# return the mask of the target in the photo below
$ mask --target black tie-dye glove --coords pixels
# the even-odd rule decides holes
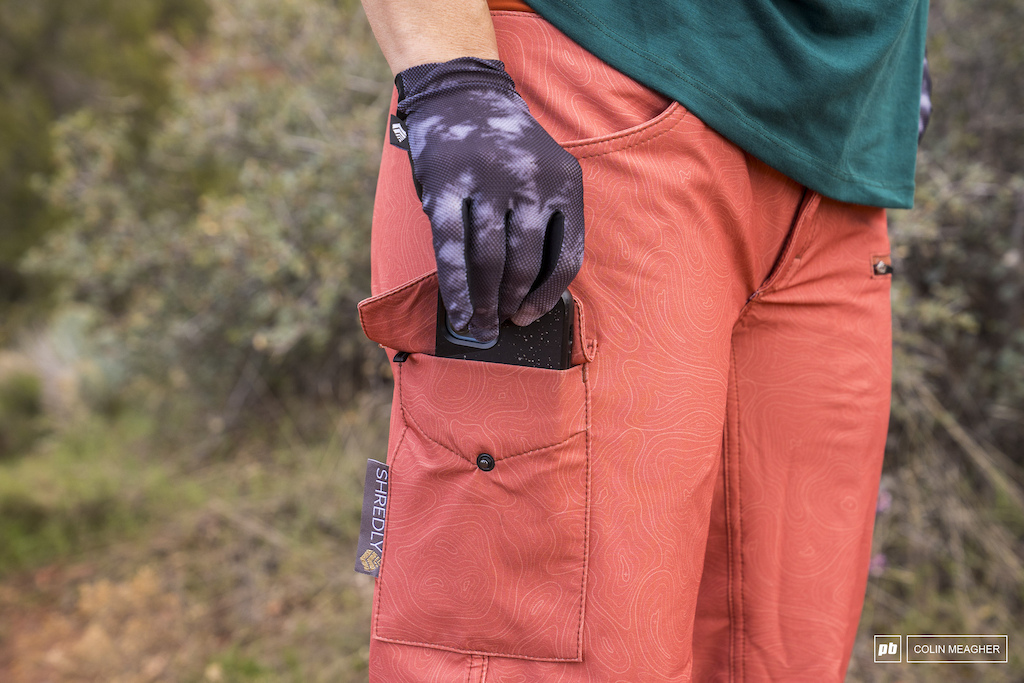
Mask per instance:
[[[500,61],[461,57],[448,62],[420,65],[401,72],[396,79],[399,92],[398,117],[405,122],[414,178],[425,212],[430,219],[441,295],[454,328],[486,343],[496,338],[499,322],[510,318],[518,325],[527,325],[551,309],[578,272],[582,262],[584,243],[582,168],[533,118]]]

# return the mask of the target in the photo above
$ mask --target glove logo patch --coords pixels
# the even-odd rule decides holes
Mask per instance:
[[[391,144],[404,150],[409,150],[408,135],[404,122],[395,115],[391,115],[390,120],[389,135]]]

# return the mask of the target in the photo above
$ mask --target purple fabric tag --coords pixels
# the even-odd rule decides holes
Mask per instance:
[[[376,460],[369,459],[367,464],[360,531],[356,554],[355,571],[375,577],[378,576],[382,558],[384,534],[389,483],[389,466]]]

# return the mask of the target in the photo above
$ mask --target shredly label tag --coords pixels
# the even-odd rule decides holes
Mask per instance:
[[[367,464],[361,522],[355,567],[356,571],[376,577],[379,573],[382,556],[382,548],[384,536],[389,480],[388,481],[389,469],[385,463],[370,459]]]

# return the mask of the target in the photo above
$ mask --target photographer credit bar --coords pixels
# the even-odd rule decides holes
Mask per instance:
[[[1008,637],[1004,635],[907,635],[907,662],[915,663],[1008,663]]]

